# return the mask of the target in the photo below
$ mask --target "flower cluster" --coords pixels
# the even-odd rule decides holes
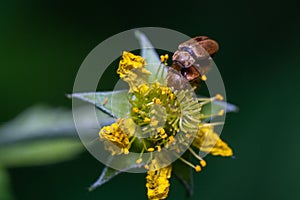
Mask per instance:
[[[169,159],[167,154],[162,153],[162,148],[186,164],[191,167],[197,172],[201,171],[207,164],[199,154],[195,152],[195,149],[216,156],[232,156],[233,153],[231,149],[225,142],[221,140],[218,134],[214,132],[214,127],[219,123],[205,123],[201,120],[211,116],[203,116],[200,111],[204,105],[210,103],[215,100],[222,100],[221,94],[211,98],[198,98],[194,96],[193,90],[187,89],[176,90],[166,84],[156,81],[149,83],[148,78],[151,74],[145,67],[146,63],[144,58],[140,57],[128,52],[124,52],[117,71],[121,78],[129,84],[130,88],[128,95],[128,99],[132,109],[126,118],[118,119],[116,123],[103,127],[99,133],[100,140],[104,142],[104,146],[112,155],[127,154],[131,152],[137,152],[141,155],[135,162],[147,170],[146,184],[148,197],[150,199],[163,199],[167,198],[170,186],[169,179],[171,176],[172,167],[171,163],[165,162]],[[188,150],[199,162],[194,164],[180,156]],[[162,66],[167,63],[168,56],[165,55],[161,57]],[[143,153],[151,154],[147,160],[143,160]],[[221,110],[217,115],[223,115],[225,111]]]

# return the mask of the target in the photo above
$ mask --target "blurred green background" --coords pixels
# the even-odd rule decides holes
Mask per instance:
[[[298,168],[300,162],[298,152],[300,137],[298,123],[299,117],[300,29],[298,5],[291,1],[210,1],[178,1],[150,2],[86,1],[79,3],[73,1],[32,0],[0,1],[0,57],[1,125],[12,119],[19,113],[28,107],[41,102],[56,107],[64,107],[71,108],[71,101],[63,95],[71,92],[76,73],[85,57],[94,47],[107,38],[124,30],[146,26],[155,26],[174,29],[190,36],[208,35],[220,42],[220,51],[214,60],[221,71],[226,88],[228,101],[239,106],[241,111],[237,114],[229,114],[222,136],[234,149],[236,159],[226,159],[214,157],[207,157],[208,165],[204,171],[195,175],[195,194],[192,199],[212,200],[219,199],[299,199],[300,174]],[[144,174],[122,174],[100,188],[92,192],[87,191],[88,186],[97,179],[103,166],[88,153],[82,153],[73,160],[61,163],[35,167],[9,168],[11,179],[11,189],[16,199],[133,199],[144,199],[146,194]],[[171,191],[169,199],[184,199],[184,191],[176,179],[172,179]]]

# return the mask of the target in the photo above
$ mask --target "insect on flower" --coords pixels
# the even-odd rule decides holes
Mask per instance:
[[[182,89],[186,87],[186,85],[190,83],[193,86],[199,86],[200,80],[206,81],[205,73],[208,71],[212,64],[212,56],[219,50],[219,46],[216,41],[211,39],[206,36],[198,36],[182,43],[178,46],[178,50],[173,54],[172,60],[173,62],[168,72],[167,79],[168,86],[172,86],[176,89]]]

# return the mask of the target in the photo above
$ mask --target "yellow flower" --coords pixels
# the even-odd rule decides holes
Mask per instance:
[[[170,185],[169,180],[170,176],[171,177],[172,165],[165,167],[158,170],[152,171],[148,171],[148,174],[146,178],[146,183],[148,199],[151,200],[155,200],[166,199],[168,195]]]
[[[129,84],[130,88],[128,98],[131,108],[125,119],[120,119],[112,125],[103,127],[99,132],[100,140],[104,142],[104,146],[112,155],[127,154],[131,151],[141,155],[133,161],[139,166],[143,166],[147,170],[146,183],[148,199],[153,200],[166,199],[168,195],[170,185],[169,180],[171,176],[172,166],[169,162],[168,155],[164,154],[165,149],[170,150],[180,161],[193,168],[196,172],[200,172],[206,165],[205,161],[190,145],[190,143],[200,151],[209,153],[215,156],[232,156],[232,149],[225,142],[221,140],[218,134],[214,132],[214,126],[221,123],[206,124],[200,121],[202,119],[225,114],[223,109],[217,114],[205,115],[200,113],[202,106],[210,103],[216,100],[223,100],[221,94],[211,98],[194,98],[194,91],[187,90],[174,90],[163,83],[156,81],[149,83],[148,78],[150,72],[145,69],[145,59],[128,52],[124,52],[121,60],[117,72],[123,80]],[[180,157],[188,148],[188,154],[194,156],[198,161],[193,164],[184,156]],[[167,64],[168,55],[161,56],[161,62]],[[150,155],[148,157],[143,157],[144,152]],[[202,80],[206,80],[207,76],[202,76]],[[186,141],[194,137],[193,141],[188,142]]]
[[[222,156],[232,156],[233,154],[232,149],[223,141],[221,139],[218,134],[214,132],[214,130],[213,126],[208,126],[204,127],[200,126],[199,130],[197,133],[195,138],[193,142],[193,145],[199,149],[201,151],[209,153],[215,156],[219,155]]]

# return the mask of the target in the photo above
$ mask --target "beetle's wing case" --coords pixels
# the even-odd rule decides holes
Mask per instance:
[[[216,41],[211,39],[206,36],[199,36],[195,37],[190,40],[195,41],[196,41],[195,44],[199,45],[203,48],[204,48],[207,53],[211,56],[212,56],[219,50],[219,46],[217,42]]]
[[[181,43],[178,47],[178,50],[185,51],[189,52],[194,59],[199,59],[203,58],[207,56],[207,53],[200,43],[198,42],[196,38],[191,38],[191,39],[186,41],[186,42]],[[199,36],[202,37],[204,36]]]
[[[210,39],[206,36],[199,36],[194,38],[193,38],[179,45],[178,49],[184,51],[188,51],[195,61],[194,60],[193,66],[198,70],[201,75],[205,74],[211,67],[213,63],[213,61],[211,57],[212,56],[219,50],[219,46],[217,42],[211,39]]]

